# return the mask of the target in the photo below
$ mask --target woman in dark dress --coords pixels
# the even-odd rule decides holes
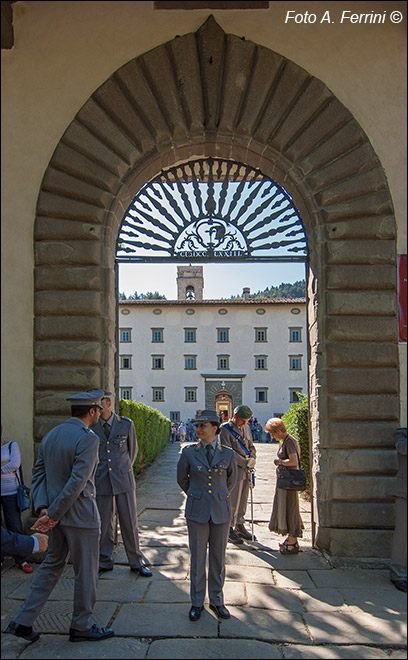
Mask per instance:
[[[300,514],[298,492],[285,490],[276,488],[275,493],[272,512],[269,524],[269,530],[276,533],[288,536],[280,546],[280,552],[283,554],[297,554],[299,550],[298,538],[303,536],[302,530],[304,527]],[[299,444],[293,436],[289,435],[282,419],[278,418],[270,418],[265,425],[265,431],[280,443],[279,449],[274,463],[277,467],[277,475],[281,466],[291,469],[300,469],[300,449]]]

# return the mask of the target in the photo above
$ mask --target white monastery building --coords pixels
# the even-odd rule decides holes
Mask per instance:
[[[242,403],[250,406],[262,427],[271,416],[281,416],[297,398],[297,393],[307,393],[307,365],[306,298],[288,299],[250,299],[250,289],[244,289],[242,299],[203,300],[203,266],[179,266],[177,272],[178,300],[119,300],[119,381],[120,397],[142,402],[158,409],[173,421],[192,419],[199,408],[208,408],[231,413],[234,408]]]

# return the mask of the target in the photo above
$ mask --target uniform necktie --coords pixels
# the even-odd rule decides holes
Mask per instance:
[[[106,438],[108,438],[110,433],[110,426],[108,422],[106,422],[102,425],[104,426],[104,430]]]
[[[207,445],[206,451],[207,453],[207,459],[209,464],[211,464],[212,458],[212,449],[211,445]]]

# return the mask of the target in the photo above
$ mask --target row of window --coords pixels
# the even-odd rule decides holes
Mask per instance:
[[[293,343],[298,343],[302,342],[302,327],[289,327],[289,341]],[[184,343],[197,343],[197,328],[184,328]],[[230,343],[230,328],[217,328],[217,343]],[[255,336],[255,342],[260,343],[264,343],[268,341],[267,336],[268,332],[268,328],[264,327],[265,328],[254,328]],[[164,343],[164,328],[151,328],[152,336],[151,343]],[[122,328],[120,331],[120,343],[127,343],[131,342],[132,329],[128,328]]]
[[[268,403],[268,392],[269,388],[265,387],[263,388],[255,388],[255,403]],[[152,387],[152,402],[165,402],[165,387]],[[184,401],[197,403],[197,387],[184,387]],[[289,397],[291,403],[299,401],[298,394],[303,392],[302,388],[289,388]],[[132,400],[132,388],[120,387],[120,397],[124,399]]]
[[[302,371],[302,355],[289,355],[289,371]],[[255,364],[254,366],[255,370],[268,370],[268,355],[260,355],[258,356],[254,356]],[[197,355],[184,355],[184,370],[197,370]],[[217,370],[230,370],[230,355],[217,355]],[[152,370],[164,370],[165,366],[165,355],[152,355]],[[132,369],[132,355],[120,355],[120,369]]]

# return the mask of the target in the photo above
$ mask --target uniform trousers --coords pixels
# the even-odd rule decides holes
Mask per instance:
[[[232,490],[230,495],[232,512],[231,527],[235,528],[238,525],[244,525],[245,517],[247,507],[250,483],[247,477],[236,482]]]
[[[230,523],[215,524],[211,520],[207,523],[199,523],[187,519],[191,559],[190,592],[192,606],[201,607],[204,602],[206,590],[206,568],[207,544],[209,548],[208,591],[210,603],[217,606],[223,605],[223,587],[225,579],[225,553],[229,531]]]
[[[407,498],[397,497],[395,499],[395,527],[393,536],[391,560],[390,563],[390,572],[392,580],[407,580]]]
[[[115,536],[115,506],[118,514],[122,537],[129,564],[131,568],[139,568],[149,563],[140,550],[139,545],[139,536],[137,516],[136,497],[135,490],[115,495],[97,495],[96,500],[101,520],[101,531],[99,564],[100,568],[112,569],[114,565],[113,555]]]
[[[32,626],[42,609],[59,579],[70,555],[75,575],[74,588],[73,611],[71,628],[80,631],[89,630],[94,622],[92,617],[96,596],[98,580],[99,528],[83,528],[67,526],[59,524],[49,532],[49,543],[46,557],[40,566],[32,582],[26,598],[13,619],[15,623],[26,626]]]

